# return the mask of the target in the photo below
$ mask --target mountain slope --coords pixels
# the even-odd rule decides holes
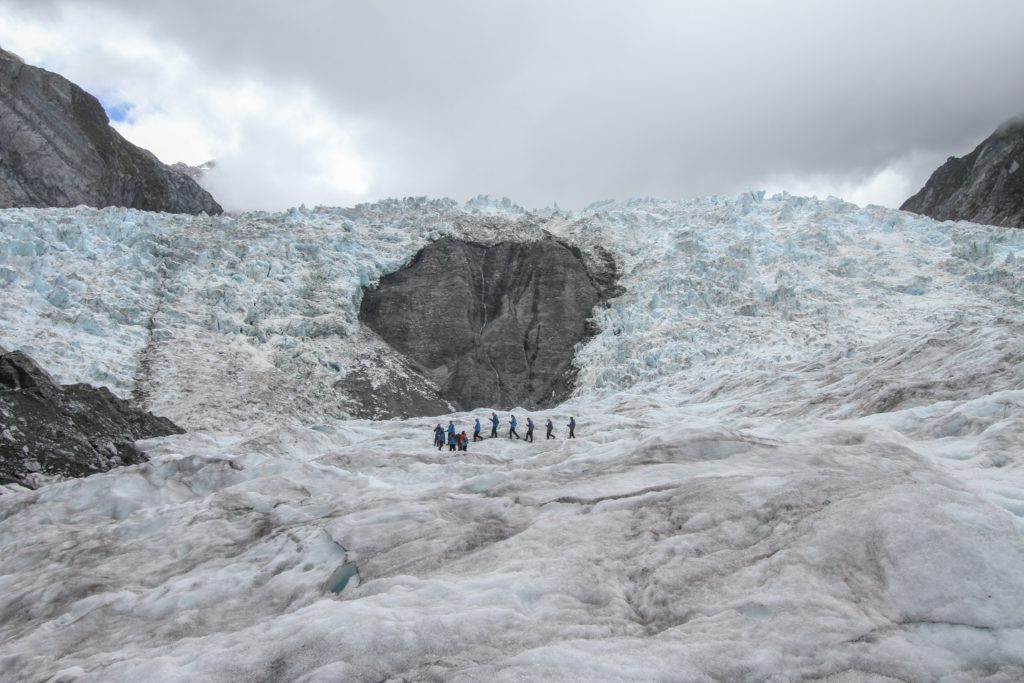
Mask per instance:
[[[109,126],[107,115],[96,98],[61,76],[26,64],[13,54],[0,50],[0,208],[21,207],[122,206],[150,211],[220,214],[221,206],[188,175],[163,164],[151,153],[128,142]]]
[[[930,216],[938,220],[963,220],[1007,227],[1024,228],[1024,117],[1007,122],[969,154],[961,158],[951,157],[933,173],[924,187],[902,205],[901,209]]]

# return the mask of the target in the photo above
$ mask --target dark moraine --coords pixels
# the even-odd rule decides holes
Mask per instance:
[[[595,332],[588,322],[598,304],[619,293],[614,262],[610,255],[588,260],[577,248],[553,238],[530,242],[507,242],[485,245],[445,238],[428,245],[404,268],[381,279],[377,287],[364,292],[359,318],[401,354],[437,388],[440,396],[462,410],[480,407],[547,407],[561,402],[570,394],[575,374],[572,363],[575,347]]]
[[[104,387],[94,387],[87,384],[59,385],[28,356],[20,352],[7,352],[0,346],[0,484],[15,483],[34,488],[37,474],[78,477],[108,470],[117,466],[144,462],[148,458],[134,445],[136,440],[184,432],[168,419],[155,416],[116,396]]]

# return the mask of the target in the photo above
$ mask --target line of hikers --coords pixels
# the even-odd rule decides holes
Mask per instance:
[[[447,429],[442,428],[439,423],[434,429],[434,444],[440,451],[447,444],[450,451],[468,451],[469,439],[465,430],[458,433],[453,420],[450,420]],[[509,419],[508,438],[521,439],[516,429],[519,423],[514,414]],[[500,421],[496,413],[492,412],[490,419],[491,427],[490,439],[497,437]],[[485,439],[481,434],[481,422],[478,416],[474,424],[472,441],[476,442]],[[534,423],[531,418],[527,416],[525,441],[533,442]],[[576,422],[574,417],[570,416],[567,426],[569,439],[575,439],[575,432]],[[553,433],[555,426],[549,417],[546,423],[546,439],[556,439]]]

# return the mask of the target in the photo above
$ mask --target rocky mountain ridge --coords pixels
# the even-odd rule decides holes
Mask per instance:
[[[924,187],[899,208],[942,220],[963,220],[990,225],[1024,228],[1024,116],[1004,123],[970,153],[961,158],[951,157],[933,173]]]
[[[96,98],[60,75],[26,64],[18,56],[0,49],[0,208],[29,207],[117,206],[170,213],[222,214],[222,207],[187,174],[163,164],[151,153],[130,143],[111,127],[106,113]]]

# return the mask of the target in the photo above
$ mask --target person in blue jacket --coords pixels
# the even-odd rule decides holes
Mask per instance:
[[[456,429],[453,421],[450,420],[447,429],[447,434],[450,438],[453,434],[455,434]]]
[[[437,446],[438,450],[441,450],[443,446],[445,441],[443,428],[438,423],[434,430],[434,445]]]
[[[474,442],[484,439],[481,435],[481,425],[479,417],[476,417],[474,426],[473,439]]]
[[[492,429],[490,437],[494,438],[498,436],[499,419],[496,413],[492,412],[491,421],[492,425]]]
[[[454,430],[453,430],[448,433],[448,439],[449,451],[456,451],[458,444],[458,438]]]
[[[510,418],[509,425],[510,425],[508,434],[508,438],[510,438],[514,435],[517,440],[521,438],[516,431],[516,429],[518,422],[516,418],[513,413]]]

